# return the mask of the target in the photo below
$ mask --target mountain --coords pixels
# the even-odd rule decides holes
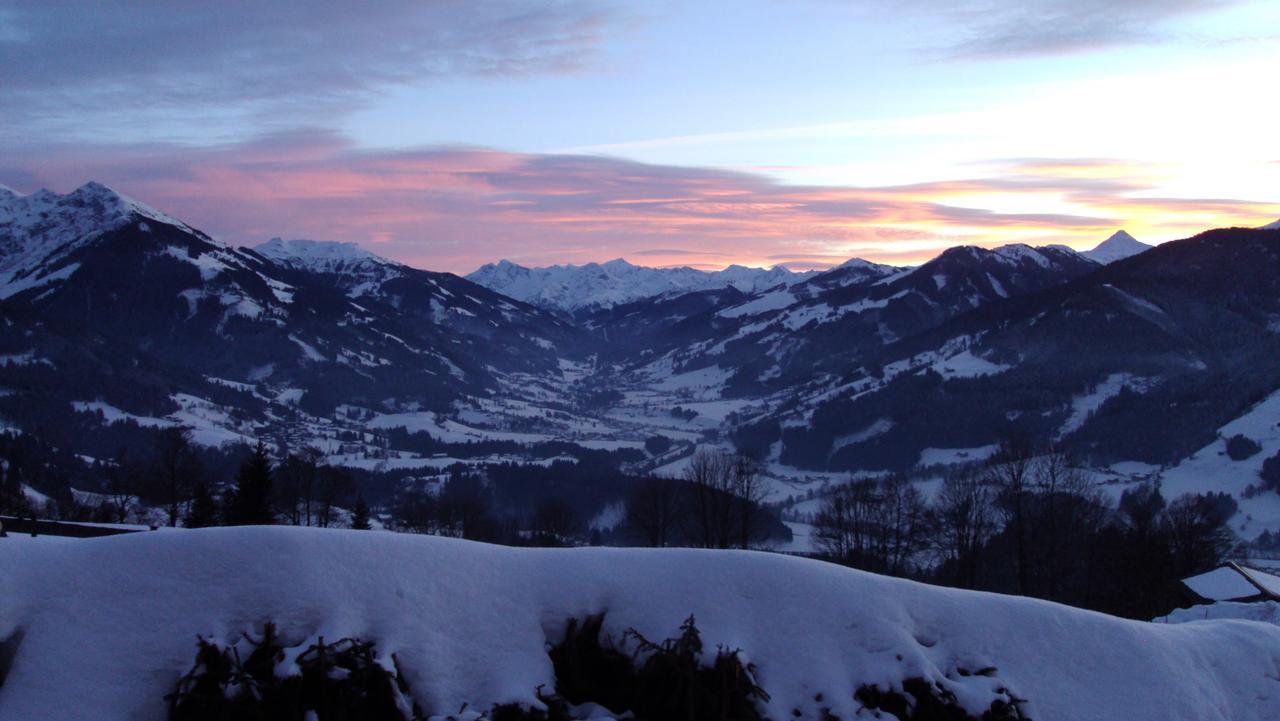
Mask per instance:
[[[1080,253],[1088,258],[1104,265],[1145,252],[1154,247],[1136,240],[1124,230],[1120,230],[1091,250]]]
[[[1258,229],[1265,230],[1280,230],[1280,220],[1278,220],[1263,226]]]
[[[491,395],[514,375],[559,378],[562,359],[575,357],[580,332],[549,314],[452,275],[409,268],[347,246],[293,241],[267,244],[259,251],[230,246],[96,183],[62,196],[45,190],[26,197],[9,192],[0,197],[0,357],[1,417],[16,428],[46,427],[51,441],[92,446],[92,454],[110,455],[110,434],[85,434],[86,411],[100,415],[102,423],[129,418],[142,429],[191,421],[204,429],[211,444],[254,436],[266,429],[286,436],[349,405],[382,410],[446,410],[460,398]]]
[[[619,362],[650,365],[642,376],[669,365],[679,373],[713,366],[725,375],[725,393],[744,396],[761,396],[802,385],[831,383],[878,357],[885,344],[916,335],[951,318],[991,302],[1042,290],[1090,273],[1099,266],[1070,250],[1013,245],[991,250],[974,247],[953,248],[919,267],[905,269],[859,262],[840,267],[792,285],[745,296],[722,295],[714,305],[689,315],[667,312],[667,304],[633,304],[589,317],[595,329],[608,329],[625,322],[629,331],[612,335],[603,357]],[[648,329],[637,324],[637,316],[651,318]]]
[[[506,260],[485,265],[468,275],[467,279],[510,297],[545,308],[569,312],[609,307],[659,295],[727,288],[749,293],[780,285],[790,285],[813,276],[814,272],[795,272],[781,266],[766,269],[732,265],[720,271],[708,272],[686,267],[676,268],[654,268],[637,266],[619,258],[603,263],[527,268]]]
[[[781,459],[807,468],[905,470],[941,457],[938,448],[976,457],[1013,432],[1070,450],[1097,468],[1132,460],[1158,467],[1171,464],[1213,441],[1219,428],[1280,388],[1280,373],[1272,359],[1280,353],[1280,281],[1271,270],[1280,262],[1280,239],[1268,231],[1225,229],[1162,245],[1126,263],[1114,264],[1016,300],[990,303],[915,335],[886,345],[875,368],[848,377],[848,385],[811,404],[779,413]],[[804,426],[787,420],[802,412],[809,420]]]
[[[1248,435],[1273,456],[1280,448],[1270,409],[1280,407],[1280,279],[1280,235],[1273,230],[1224,229],[1169,243],[1107,265],[1062,247],[953,247],[917,267],[901,268],[854,260],[822,273],[765,276],[763,271],[730,269],[709,288],[671,290],[672,278],[707,283],[710,275],[689,269],[650,272],[619,261],[596,266],[606,277],[595,284],[574,268],[557,293],[639,293],[651,281],[664,291],[632,301],[579,303],[572,315],[527,304],[460,277],[411,268],[345,243],[274,239],[255,248],[235,248],[98,184],[66,194],[0,192],[0,425],[32,434],[67,453],[74,477],[123,448],[147,458],[157,429],[184,426],[208,449],[267,436],[284,448],[317,447],[328,462],[376,473],[428,473],[459,463],[597,462],[630,472],[678,475],[698,444],[730,445],[759,457],[779,492],[793,496],[854,473],[925,473],[982,458],[1012,433],[1059,446],[1105,474],[1119,463],[1186,489],[1221,469],[1218,485],[1234,494],[1256,530],[1280,523],[1280,502],[1250,490],[1265,457],[1216,465],[1220,433]],[[515,276],[534,272],[498,263]]]

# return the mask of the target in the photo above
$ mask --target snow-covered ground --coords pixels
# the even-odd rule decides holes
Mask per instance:
[[[0,595],[0,640],[22,633],[8,678],[0,688],[0,718],[112,721],[165,719],[165,696],[193,663],[197,633],[226,642],[273,619],[288,642],[356,636],[376,641],[381,654],[395,653],[414,696],[430,713],[443,714],[505,702],[536,703],[536,688],[555,684],[546,644],[560,640],[567,619],[605,612],[605,630],[616,640],[630,627],[655,640],[671,636],[683,619],[694,613],[706,648],[740,648],[770,697],[764,710],[770,718],[821,718],[823,707],[839,718],[875,718],[853,698],[863,683],[888,688],[917,676],[949,689],[970,712],[983,711],[1003,688],[1026,701],[1024,712],[1038,721],[1105,719],[1273,721],[1280,706],[1280,626],[1248,621],[1158,624],[1128,621],[1036,600],[932,587],[778,554],[679,550],[505,548],[436,537],[295,528],[218,528],[46,544],[0,542],[6,592]]]

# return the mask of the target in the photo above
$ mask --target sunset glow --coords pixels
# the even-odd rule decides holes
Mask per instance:
[[[788,28],[799,36],[769,62],[752,51],[780,7],[751,2],[723,21],[722,33],[691,44],[687,28],[730,6],[656,4],[643,16],[584,1],[510,20],[500,4],[473,12],[447,3],[428,12],[406,7],[359,21],[370,47],[422,23],[448,20],[483,38],[484,58],[438,34],[415,50],[431,72],[411,72],[404,57],[384,57],[365,47],[360,76],[316,73],[312,50],[269,51],[255,24],[292,22],[276,13],[227,20],[245,25],[240,54],[202,63],[171,45],[150,49],[184,68],[185,88],[148,60],[127,54],[70,108],[67,92],[84,86],[98,70],[57,26],[57,14],[33,3],[8,14],[13,32],[0,33],[0,55],[17,78],[0,102],[0,181],[24,193],[46,186],[62,192],[93,178],[179,216],[221,239],[250,245],[277,236],[353,241],[409,264],[462,273],[501,257],[531,266],[625,258],[648,265],[823,267],[856,256],[889,263],[917,263],[954,244],[1057,243],[1085,249],[1121,227],[1146,242],[1163,242],[1222,225],[1258,226],[1280,216],[1280,143],[1275,132],[1274,70],[1280,66],[1280,13],[1273,4],[1244,2],[1138,3],[1126,10],[1103,4],[1035,3],[976,24],[965,12],[922,1],[894,9],[874,3],[793,8]],[[102,49],[135,39],[123,13],[96,18]],[[62,65],[33,67],[18,54],[33,42],[68,46]],[[332,108],[295,124],[289,110],[307,102]],[[1079,26],[1051,31],[1021,21],[1033,16]],[[120,104],[121,93],[144,93],[149,103]],[[148,15],[158,32],[180,16]],[[258,76],[261,93],[235,83]],[[335,6],[323,13],[330,22],[348,12]],[[1103,28],[1142,27],[1130,37]],[[290,74],[304,61],[310,75]]]

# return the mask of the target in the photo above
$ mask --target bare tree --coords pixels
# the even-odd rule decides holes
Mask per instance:
[[[753,458],[744,454],[735,454],[727,459],[725,465],[730,477],[730,492],[734,496],[737,509],[739,547],[746,550],[759,531],[763,516],[762,505],[767,495],[767,490],[761,472],[760,464]]]
[[[814,519],[814,537],[819,549],[828,556],[843,563],[861,567],[869,567],[877,513],[877,506],[880,502],[875,481],[870,478],[847,483],[831,490],[824,499]]]
[[[648,477],[637,481],[629,498],[627,506],[628,525],[640,532],[648,545],[656,547],[666,547],[673,539],[674,533],[683,516],[684,508],[677,481],[668,478]]]
[[[906,573],[911,562],[927,537],[930,513],[923,495],[905,476],[896,475],[883,479],[878,485],[878,499],[875,528],[878,538],[876,557],[884,571],[892,575],[901,575]]]
[[[730,548],[733,536],[731,525],[733,519],[734,505],[731,493],[731,474],[726,467],[726,457],[720,453],[702,449],[694,453],[685,472],[685,479],[689,483],[690,501],[690,537],[697,546],[709,548]]]
[[[978,561],[982,550],[996,529],[996,520],[993,506],[994,490],[978,472],[969,468],[961,468],[946,477],[936,502],[937,542],[945,557],[955,565],[958,585],[968,588],[976,587]]]
[[[191,446],[191,431],[185,428],[169,427],[160,431],[156,444],[156,454],[152,471],[152,479],[158,496],[167,507],[169,526],[176,526],[182,514],[182,506],[202,475],[200,463]]]
[[[1034,452],[1029,440],[1021,437],[1012,437],[1003,441],[988,463],[986,481],[998,489],[997,504],[1004,517],[1004,526],[1012,535],[1014,547],[1014,559],[1017,593],[1026,594],[1030,585],[1030,562],[1029,557],[1030,497],[1032,490]]]

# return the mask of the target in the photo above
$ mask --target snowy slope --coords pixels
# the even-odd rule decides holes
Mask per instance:
[[[63,264],[59,262],[105,233],[141,219],[172,225],[187,230],[191,230],[179,221],[141,203],[121,195],[98,183],[90,182],[63,196],[44,189],[30,195],[21,195],[6,187],[0,187],[0,298],[7,298],[23,290],[61,280],[75,272],[76,264]]]
[[[1125,231],[1121,229],[1091,250],[1082,252],[1081,255],[1104,265],[1141,253],[1154,247],[1138,241]]]
[[[164,695],[191,666],[198,632],[225,642],[271,618],[291,642],[356,635],[377,641],[380,653],[395,653],[415,698],[433,715],[512,701],[534,703],[536,688],[555,684],[546,644],[560,640],[568,618],[606,611],[606,631],[616,640],[631,626],[652,639],[667,638],[690,613],[695,614],[705,648],[738,648],[757,668],[757,680],[771,696],[764,710],[769,718],[822,718],[825,707],[839,719],[873,718],[852,696],[863,683],[887,688],[918,676],[945,686],[972,712],[986,709],[1003,688],[1026,700],[1023,712],[1038,721],[1113,719],[1270,721],[1280,706],[1277,660],[1280,627],[1235,620],[1169,625],[1128,621],[1039,601],[926,586],[793,557],[747,552],[610,549],[514,549],[434,537],[296,528],[220,528],[147,533],[66,543],[0,542],[0,562],[6,571],[6,593],[0,595],[0,640],[24,631],[8,678],[0,689],[0,718],[112,721],[165,719]]]
[[[813,272],[794,272],[780,266],[767,269],[732,265],[720,271],[709,272],[688,268],[654,268],[637,266],[619,258],[602,264],[560,265],[541,268],[528,268],[503,260],[495,264],[487,264],[465,277],[470,280],[509,297],[547,308],[569,311],[593,307],[609,307],[640,299],[671,293],[700,291],[732,287],[745,292],[753,292],[782,284],[790,285],[812,276]]]

